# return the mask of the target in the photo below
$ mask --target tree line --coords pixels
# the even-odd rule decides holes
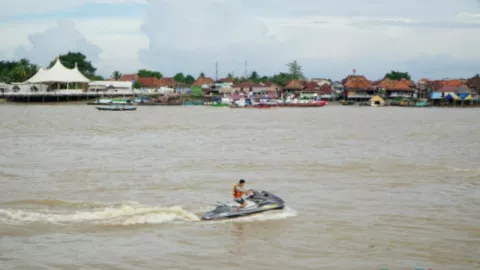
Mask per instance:
[[[10,83],[15,82],[22,82],[26,81],[34,75],[38,71],[39,66],[30,62],[28,59],[22,59],[18,61],[0,61],[0,82]],[[296,60],[287,64],[288,72],[281,72],[272,76],[261,76],[255,71],[251,72],[248,77],[235,77],[231,74],[226,75],[236,83],[247,81],[251,81],[257,83],[269,81],[284,87],[289,81],[294,80],[304,79],[302,68]],[[91,80],[105,80],[102,76],[96,74],[97,68],[89,61],[85,55],[79,52],[70,52],[59,56],[61,63],[66,67],[72,69],[77,65],[80,72],[82,72],[85,76]],[[172,77],[178,84],[189,85],[193,84],[196,79],[193,75],[180,72]],[[158,71],[144,69],[140,69],[136,74],[140,77],[148,77],[163,78],[163,74]],[[111,79],[118,80],[122,77],[122,73],[118,71],[114,71],[111,75]],[[48,66],[50,68],[55,64],[56,59],[53,59]],[[203,71],[196,78],[206,77]],[[138,87],[142,87],[137,81],[134,86]]]
[[[296,60],[286,64],[287,70],[271,76],[260,75],[257,71],[253,71],[247,76],[237,77],[230,73],[226,76],[234,81],[234,83],[239,83],[249,81],[256,83],[260,83],[271,82],[283,87],[293,80],[300,80],[305,79],[301,66]],[[10,83],[13,82],[24,82],[34,75],[39,69],[38,65],[32,63],[27,59],[22,59],[18,61],[0,61],[0,82]],[[91,80],[105,80],[102,76],[96,74],[97,68],[89,61],[85,55],[79,52],[69,52],[59,57],[63,65],[71,69],[77,64],[78,68],[85,76]],[[190,74],[185,74],[179,71],[173,78],[178,84],[189,85],[193,84],[196,79]],[[392,71],[384,75],[384,78],[388,78],[394,80],[400,80],[403,78],[411,80],[411,76],[408,72]],[[150,77],[163,78],[163,74],[158,71],[144,69],[140,69],[136,74],[140,77]],[[111,79],[119,80],[123,74],[118,71],[114,71],[111,75]],[[205,77],[205,73],[201,72],[196,78]],[[55,64],[56,58],[50,62],[49,68]],[[135,87],[141,87],[137,81]]]
[[[305,76],[303,74],[301,65],[296,61],[287,64],[288,72],[281,72],[272,76],[261,76],[255,71],[251,72],[247,77],[236,77],[229,73],[226,78],[230,78],[235,83],[239,83],[247,81],[258,83],[271,82],[281,86],[285,86],[292,80],[298,80],[305,79]],[[194,83],[196,79],[192,75],[179,72],[172,77],[178,83],[182,85],[190,85]],[[161,72],[150,70],[142,69],[137,72],[138,77],[154,77],[158,79],[164,78]],[[122,77],[122,73],[118,71],[114,71],[111,76],[112,79],[118,80]],[[136,88],[142,88],[141,84],[135,81],[134,86]],[[200,78],[205,77],[205,73],[201,72],[197,77],[197,79]]]

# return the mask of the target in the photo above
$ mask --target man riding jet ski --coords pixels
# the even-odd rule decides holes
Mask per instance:
[[[244,190],[245,180],[241,179],[239,183],[234,185],[233,190],[233,196],[236,203],[235,205],[221,203],[217,203],[217,207],[213,210],[205,213],[202,219],[206,220],[210,220],[230,218],[240,217],[271,210],[282,209],[284,208],[284,201],[280,198],[268,192],[264,191],[259,192],[255,190]],[[245,199],[242,198],[243,194],[251,194]]]

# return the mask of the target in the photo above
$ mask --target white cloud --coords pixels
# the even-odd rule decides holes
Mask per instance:
[[[215,62],[219,60],[221,77],[232,71],[239,75],[244,73],[244,61],[248,61],[249,69],[269,74],[285,70],[285,63],[294,59],[300,60],[307,75],[340,78],[356,67],[358,71],[370,76],[380,76],[388,69],[412,68],[416,76],[444,76],[450,72],[448,65],[457,66],[463,72],[477,73],[480,68],[473,63],[480,61],[480,7],[472,0],[404,0],[401,5],[389,0],[296,0],[149,0],[147,18],[78,18],[74,20],[76,27],[65,32],[66,42],[59,37],[49,37],[48,32],[59,27],[44,17],[40,22],[29,19],[30,23],[0,22],[0,35],[9,37],[0,44],[0,51],[8,58],[14,55],[15,48],[21,44],[26,46],[21,55],[27,55],[40,60],[42,51],[53,54],[67,47],[71,50],[87,48],[103,75],[108,75],[114,68],[124,72],[130,72],[142,67],[158,69],[169,76],[179,71],[197,74],[202,70],[210,75],[215,74]],[[18,0],[2,5],[3,14],[10,16],[17,14],[36,14],[75,8],[86,3],[105,3],[116,4],[131,3],[144,4],[146,0],[80,0],[76,1],[50,0],[40,2],[35,0]],[[29,35],[39,38],[30,45]],[[440,58],[438,62],[432,61],[436,57]],[[425,59],[425,65],[421,64],[421,59]]]
[[[135,19],[131,19],[127,18],[123,19],[113,19],[77,20],[76,25],[80,32],[84,33],[85,38],[92,41],[96,45],[100,47],[103,51],[99,57],[99,61],[97,64],[98,72],[106,76],[110,75],[115,70],[119,70],[124,73],[131,72],[135,72],[142,67],[138,54],[139,50],[147,47],[148,43],[148,39],[140,30],[142,22],[141,18]]]
[[[33,63],[37,63],[41,65],[46,65],[57,56],[71,51],[75,52],[78,51],[83,53],[93,62],[98,62],[99,56],[102,50],[97,46],[88,41],[76,28],[74,22],[70,20],[63,20],[58,22],[56,26],[43,32],[34,34],[29,36],[31,48],[27,48],[24,46],[20,46],[17,48],[15,53],[18,58],[29,58]]]
[[[120,4],[132,3],[141,4],[146,4],[148,0],[42,0],[16,0],[10,1],[4,0],[1,6],[0,13],[0,18],[5,17],[20,15],[25,15],[40,14],[50,12],[56,12],[64,10],[69,9],[75,8],[87,3],[97,3]]]
[[[378,75],[385,73],[379,67],[405,67],[409,59],[419,59],[426,55],[448,55],[460,62],[480,57],[480,29],[472,25],[462,25],[455,14],[470,5],[465,1],[459,1],[454,5],[446,0],[444,8],[436,1],[426,0],[419,5],[418,1],[407,0],[399,7],[392,8],[393,1],[380,0],[362,1],[340,0],[334,3],[321,0],[301,0],[294,4],[288,0],[239,1],[235,0],[229,1],[200,0],[193,3],[185,0],[150,1],[148,17],[143,30],[149,38],[149,48],[141,52],[142,62],[149,67],[159,69],[168,75],[183,70],[195,74],[203,70],[213,76],[215,60],[220,62],[221,77],[232,71],[242,75],[244,68],[243,61],[248,60],[250,68],[263,73],[277,72],[285,69],[285,63],[294,59],[302,59],[306,74],[313,76],[322,76],[322,63],[328,63],[331,70],[338,70],[333,76],[339,78],[354,67],[366,67],[365,71],[371,73],[376,68]],[[449,71],[443,64],[444,71],[434,68],[439,75]],[[450,17],[442,16],[450,13]]]

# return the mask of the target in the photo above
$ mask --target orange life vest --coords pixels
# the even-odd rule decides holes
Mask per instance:
[[[241,198],[243,194],[243,193],[236,190],[237,186],[237,185],[236,183],[233,187],[233,194],[234,198]]]

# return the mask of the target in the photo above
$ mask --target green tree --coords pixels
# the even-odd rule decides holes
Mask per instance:
[[[290,81],[294,79],[293,75],[289,73],[285,73],[281,72],[281,73],[273,75],[270,79],[272,82],[278,85],[283,87],[287,85]]]
[[[475,74],[477,75],[473,76],[473,78],[480,78],[480,74]]]
[[[185,76],[184,74],[180,72],[181,73],[178,73],[173,77],[176,82],[180,83],[184,83],[185,81]]]
[[[260,77],[258,73],[255,71],[253,71],[249,77],[248,79],[254,82],[258,82]]]
[[[38,70],[38,66],[34,64],[30,63],[30,61],[26,59],[22,59],[18,62],[14,61],[0,61],[0,82],[4,82],[8,83],[15,82],[24,82],[35,74]]]
[[[302,72],[302,68],[297,61],[298,60],[294,60],[294,61],[287,64],[288,70],[289,68],[289,73],[295,81],[296,80],[304,79],[304,76]]]
[[[154,77],[158,79],[161,79],[163,76],[164,75],[160,72],[143,69],[140,69],[137,73],[138,76],[141,77],[149,78],[150,77]]]
[[[91,79],[94,76],[97,69],[94,67],[90,61],[87,61],[87,57],[83,54],[79,52],[68,52],[68,53],[59,57],[62,64],[66,67],[71,69],[75,67],[76,63],[80,72],[81,72],[87,77]],[[55,64],[56,60],[56,59],[50,63],[49,67],[51,67]]]
[[[112,78],[118,81],[121,77],[123,75],[118,71],[114,71],[111,76]]]
[[[104,79],[104,77],[100,75],[94,75],[90,77],[91,80],[96,81],[103,81]]]
[[[195,78],[191,75],[187,75],[184,80],[184,83],[188,85],[192,85],[195,81]]]
[[[135,89],[139,89],[143,87],[142,86],[138,81],[135,81],[133,84],[133,88]]]
[[[233,80],[234,80],[234,84],[237,84],[245,80],[241,79],[243,78],[238,77],[234,77]]]
[[[258,80],[261,82],[265,82],[269,81],[269,80],[268,76],[263,76]]]
[[[391,72],[386,74],[384,78],[387,78],[393,80],[400,80],[404,78],[408,80],[411,80],[411,77],[409,73],[407,72],[394,71],[392,70]]]
[[[205,73],[203,72],[201,72],[199,76],[199,78],[205,78]]]

